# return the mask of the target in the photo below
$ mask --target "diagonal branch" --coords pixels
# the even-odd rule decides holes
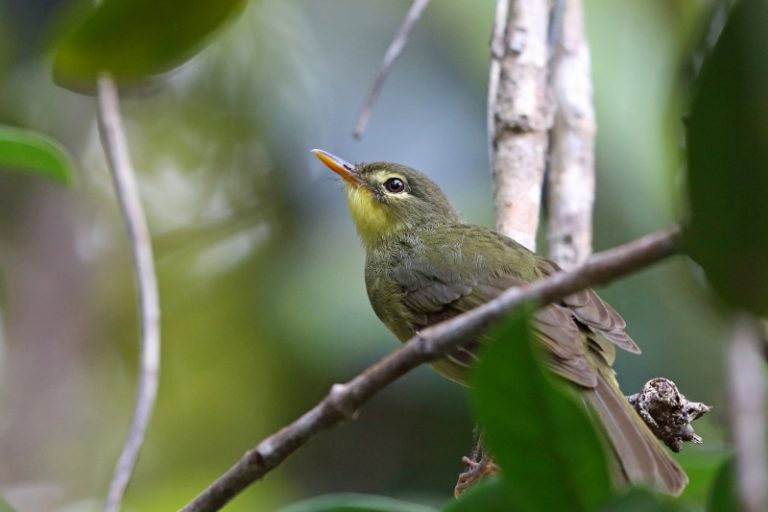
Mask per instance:
[[[136,402],[131,427],[113,474],[104,508],[104,512],[114,512],[119,510],[123,495],[129,482],[142,445],[149,420],[155,403],[158,385],[160,358],[160,312],[157,283],[150,237],[122,124],[117,87],[113,79],[104,73],[98,80],[98,123],[102,145],[108,161],[114,188],[128,235],[133,262],[134,279],[136,283],[141,330],[140,345],[140,369]]]
[[[406,45],[411,32],[427,6],[430,0],[414,0],[404,19],[402,24],[395,37],[388,48],[384,56],[371,88],[361,108],[353,134],[355,138],[360,139],[366,130],[373,107],[379,96],[384,83],[395,61],[399,56]]]
[[[540,306],[559,300],[587,287],[601,285],[649,266],[679,251],[680,230],[677,226],[648,235],[624,245],[594,255],[584,264],[571,272],[561,272],[521,288],[509,289],[493,300],[473,310],[423,330],[417,335],[347,383],[333,385],[328,395],[314,407],[292,423],[263,440],[191,502],[183,508],[183,512],[209,512],[218,510],[253,482],[261,478],[318,433],[341,422],[355,417],[357,409],[378,392],[404,374],[420,365],[437,359],[454,349],[463,341],[486,329],[489,325],[510,313],[532,304]]]

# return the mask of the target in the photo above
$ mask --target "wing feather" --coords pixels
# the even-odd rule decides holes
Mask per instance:
[[[411,313],[417,330],[441,321],[476,307],[492,299],[509,287],[526,285],[526,281],[509,274],[504,274],[484,280],[471,279],[443,281],[433,274],[428,280],[423,270],[419,270],[422,274],[423,286],[413,286],[414,279],[404,289],[404,303]],[[582,332],[568,309],[560,305],[551,305],[537,311],[533,316],[531,324],[532,332],[550,355],[546,362],[555,373],[579,385],[591,388],[597,384],[596,372],[588,360],[588,349]],[[447,359],[453,363],[467,369],[476,362],[476,354],[483,341],[482,337],[465,344],[448,355]]]
[[[601,337],[623,349],[632,353],[640,353],[641,349],[637,345],[625,331],[626,327],[626,322],[610,305],[606,303],[591,289],[586,289],[565,298],[561,303],[569,309],[577,320],[586,326],[597,336]],[[543,275],[551,275],[562,270],[555,263],[540,258],[538,267]]]
[[[557,265],[533,254],[505,237],[485,230],[483,235],[472,236],[473,244],[442,244],[429,238],[429,233],[413,247],[409,256],[389,270],[389,276],[397,285],[402,294],[402,302],[409,314],[413,329],[418,330],[474,308],[494,298],[508,288],[527,285],[531,280],[561,271]],[[559,303],[540,308],[532,317],[531,330],[549,355],[548,365],[559,375],[584,387],[595,387],[597,376],[589,358],[596,355],[611,366],[615,357],[613,344],[631,352],[639,352],[639,348],[625,332],[626,324],[620,315],[592,290],[583,290],[568,297]],[[482,338],[467,343],[449,355],[447,359],[465,370],[475,362],[477,349],[483,342]],[[445,260],[454,264],[445,266]]]

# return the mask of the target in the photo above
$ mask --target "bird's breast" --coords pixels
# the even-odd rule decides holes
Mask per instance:
[[[389,262],[369,257],[366,265],[365,278],[367,293],[372,307],[378,318],[402,341],[409,339],[415,332],[413,316],[405,304],[405,293],[402,288],[391,276],[389,272]]]

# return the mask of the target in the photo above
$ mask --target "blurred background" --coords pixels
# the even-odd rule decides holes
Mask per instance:
[[[318,401],[333,383],[350,378],[396,346],[395,338],[377,321],[368,303],[363,282],[363,257],[337,180],[308,151],[318,146],[352,161],[392,160],[419,168],[437,179],[467,221],[492,226],[491,184],[486,152],[485,111],[489,36],[494,2],[447,0],[431,3],[386,84],[363,141],[351,139],[355,117],[384,52],[411,2],[347,0],[263,0],[251,2],[243,14],[216,34],[202,53],[152,86],[125,96],[122,107],[155,246],[163,311],[163,366],[158,403],[143,452],[127,496],[126,510],[175,510],[188,501],[255,443]],[[51,80],[51,41],[71,3],[63,0],[0,0],[0,123],[33,128],[61,141],[76,157],[80,173],[73,189],[26,176],[0,172],[0,494],[22,512],[97,510],[129,424],[135,393],[137,327],[129,255],[96,131],[94,98],[57,87]],[[703,0],[635,0],[620,2],[586,1],[586,17],[592,57],[598,125],[598,187],[595,220],[595,250],[624,242],[680,219],[682,122],[693,46],[702,33],[712,4]],[[436,505],[448,500],[473,439],[465,391],[422,368],[403,378],[364,407],[358,420],[323,434],[234,501],[227,510],[271,510],[304,497],[339,491],[370,492]],[[696,426],[707,442],[701,447],[687,446],[680,458],[693,477],[687,495],[701,503],[713,468],[723,455],[721,363],[724,327],[684,261],[677,258],[600,291],[627,319],[630,333],[645,350],[640,357],[621,354],[616,367],[628,395],[653,376],[671,377],[690,398],[715,405],[715,411]]]

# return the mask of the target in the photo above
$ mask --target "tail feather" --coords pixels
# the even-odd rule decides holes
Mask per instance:
[[[655,436],[634,410],[621,393],[613,375],[607,376],[599,372],[596,387],[583,393],[602,426],[616,459],[614,465],[618,466],[617,477],[618,483],[629,483],[635,485],[647,485],[659,491],[673,495],[679,495],[688,482],[687,475],[671,457],[667,450]]]

